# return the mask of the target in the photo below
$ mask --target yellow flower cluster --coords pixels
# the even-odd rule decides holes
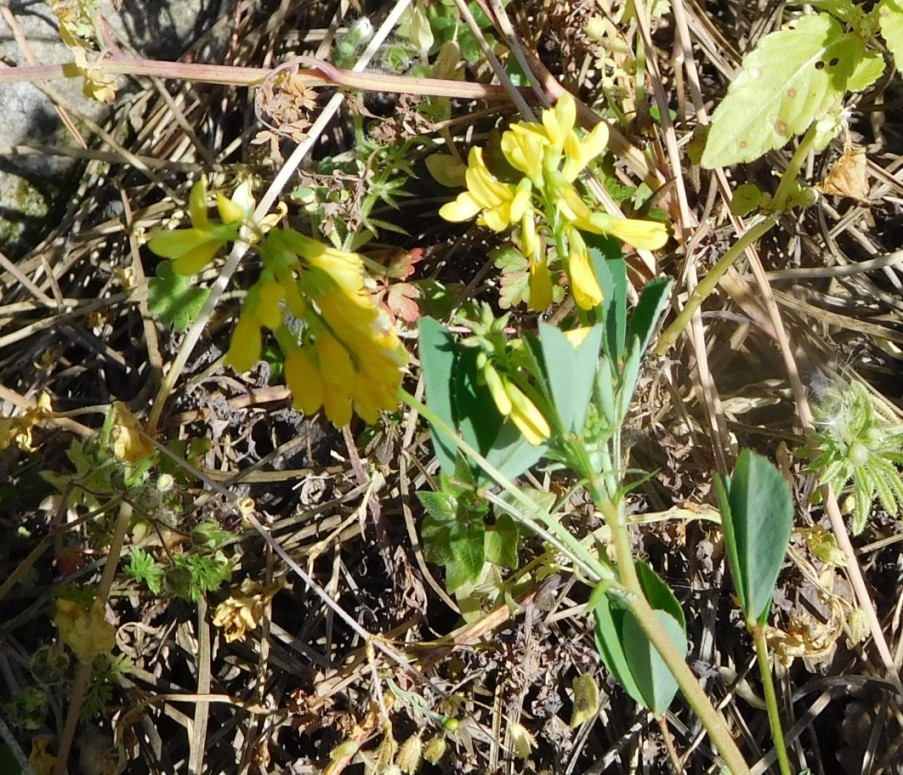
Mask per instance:
[[[285,376],[296,407],[311,415],[323,407],[328,418],[338,427],[350,422],[353,410],[368,423],[377,422],[380,411],[394,409],[407,355],[386,313],[376,305],[365,287],[362,257],[333,249],[288,228],[273,231],[259,249],[266,269],[247,295],[226,360],[238,370],[247,370],[260,359],[262,327],[273,331],[285,357]],[[295,321],[286,324],[286,312]]]
[[[575,130],[576,105],[572,96],[565,93],[553,108],[543,111],[542,123],[522,122],[512,125],[502,136],[501,149],[508,162],[524,176],[516,185],[498,180],[486,167],[481,147],[471,149],[465,174],[467,190],[440,210],[440,216],[455,223],[476,218],[478,223],[498,232],[519,224],[521,250],[530,263],[530,308],[537,310],[547,309],[552,297],[552,285],[542,239],[537,230],[536,211],[544,212],[556,231],[557,246],[566,245],[566,255],[561,257],[577,304],[583,309],[593,308],[601,302],[602,296],[581,231],[613,236],[637,248],[654,249],[662,247],[668,238],[665,226],[656,222],[615,217],[590,209],[575,187],[574,181],[587,164],[605,150],[608,140],[608,127],[602,122],[581,139]]]
[[[366,289],[363,261],[359,255],[338,251],[288,228],[273,228],[281,214],[257,224],[251,221],[254,205],[249,186],[242,184],[230,200],[220,194],[216,203],[222,223],[208,220],[206,180],[202,178],[193,188],[190,197],[191,228],[155,233],[148,243],[154,253],[172,260],[174,271],[185,276],[200,271],[224,245],[237,239],[254,242],[265,267],[245,298],[226,359],[237,371],[248,371],[261,359],[264,328],[273,333],[284,355],[285,376],[296,406],[309,415],[323,407],[328,418],[338,427],[350,422],[353,411],[370,424],[377,421],[381,410],[395,409],[407,356],[389,318]]]

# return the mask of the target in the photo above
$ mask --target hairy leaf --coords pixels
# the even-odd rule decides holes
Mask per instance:
[[[840,23],[826,14],[803,16],[780,31],[765,36],[754,50],[744,58],[741,73],[731,85],[725,98],[715,111],[702,163],[702,167],[711,168],[750,161],[784,145],[794,136],[803,132],[843,95],[850,78],[864,54],[864,43],[857,35],[844,33]]]

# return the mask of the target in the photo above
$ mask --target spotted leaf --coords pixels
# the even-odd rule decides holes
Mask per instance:
[[[824,13],[801,17],[780,31],[765,36],[753,51],[744,58],[741,72],[729,88],[727,96],[716,109],[702,162],[702,167],[711,168],[750,161],[784,145],[794,136],[802,133],[831,106],[838,102],[846,90],[850,78],[864,54],[864,43],[858,36],[844,32],[839,22]]]

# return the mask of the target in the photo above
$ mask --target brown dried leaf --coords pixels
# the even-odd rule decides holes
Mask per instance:
[[[862,204],[868,204],[869,185],[866,166],[867,162],[866,154],[864,149],[849,144],[824,181],[815,187],[824,194],[848,197]]]

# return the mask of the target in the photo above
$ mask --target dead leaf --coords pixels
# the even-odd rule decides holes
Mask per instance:
[[[862,204],[869,204],[868,194],[869,186],[866,166],[867,162],[865,149],[848,145],[824,181],[816,185],[817,189],[825,194],[848,197]]]

